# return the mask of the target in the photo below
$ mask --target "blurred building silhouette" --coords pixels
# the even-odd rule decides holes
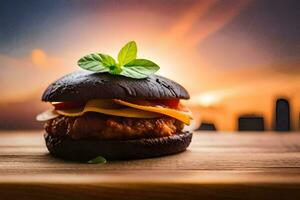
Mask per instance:
[[[274,129],[276,131],[290,131],[290,108],[288,100],[283,98],[278,98],[276,101],[275,112]]]
[[[264,125],[264,118],[261,116],[256,115],[252,114],[247,114],[245,115],[241,115],[238,119],[238,131],[263,131],[265,130]]]
[[[200,126],[195,130],[206,131],[217,131],[217,130],[214,124],[212,123],[206,122],[202,122]]]

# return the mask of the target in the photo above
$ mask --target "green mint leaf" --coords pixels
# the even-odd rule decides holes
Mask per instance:
[[[143,59],[135,59],[125,65],[124,66],[120,74],[124,76],[125,76],[138,79],[146,78],[147,77],[159,70],[160,68],[158,65],[153,62],[149,60]]]
[[[110,74],[117,75],[121,73],[122,72],[122,68],[117,66],[110,66],[109,69],[109,71],[108,71]]]
[[[108,67],[112,66],[116,66],[117,65],[115,59],[112,57],[106,54],[101,54],[100,52],[99,56],[101,57],[102,61],[103,64]]]
[[[92,54],[85,56],[78,60],[78,65],[82,68],[90,71],[99,72],[108,72],[109,70],[109,68],[104,64],[102,59],[100,55],[98,54]]]
[[[132,42],[128,42],[120,51],[118,55],[118,61],[120,66],[122,66],[126,64],[135,59],[136,59],[137,55],[137,46],[135,42],[136,41],[130,41]]]
[[[159,70],[160,67],[152,61],[144,59],[136,59],[137,55],[137,46],[135,42],[131,41],[126,44],[120,51],[118,55],[118,64],[114,58],[106,54],[96,53],[85,56],[78,61],[78,65],[82,68],[91,71],[103,73],[103,72],[107,72],[114,75],[120,75],[132,78],[139,79],[146,78],[154,73]]]
[[[90,164],[103,164],[107,162],[105,158],[101,156],[99,156],[87,162]]]

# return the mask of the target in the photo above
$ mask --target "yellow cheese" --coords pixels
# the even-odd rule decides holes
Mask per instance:
[[[81,116],[88,112],[102,113],[102,114],[118,116],[122,117],[143,118],[157,118],[163,116],[161,115],[166,115],[172,117],[181,121],[189,125],[192,118],[191,112],[185,112],[169,108],[162,107],[156,106],[146,106],[132,103],[121,100],[116,99],[110,100],[105,100],[98,99],[94,100],[89,100],[83,108],[74,109],[54,110],[49,110],[42,113],[38,115],[36,119],[39,121],[45,121],[56,118],[60,115],[66,116],[73,117]]]
[[[114,99],[114,103],[115,102],[119,104],[134,108],[138,109],[155,113],[158,113],[172,117],[181,121],[188,125],[190,124],[190,121],[192,118],[191,112],[185,112],[169,108],[160,107],[156,106],[147,106],[135,104],[121,100],[117,99]]]
[[[107,101],[109,100],[92,100],[87,103],[83,109],[76,109],[60,110],[56,110],[57,113],[61,115],[73,117],[82,116],[84,113],[89,112],[93,112],[100,113],[108,115],[120,116],[122,117],[143,118],[156,118],[161,116],[160,114],[146,111],[129,107],[122,107],[118,104],[114,103],[110,100],[113,104],[109,104]]]

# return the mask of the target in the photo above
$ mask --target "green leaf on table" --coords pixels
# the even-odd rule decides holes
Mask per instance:
[[[90,164],[103,164],[107,163],[106,159],[105,158],[101,156],[97,156],[97,157],[87,162]]]

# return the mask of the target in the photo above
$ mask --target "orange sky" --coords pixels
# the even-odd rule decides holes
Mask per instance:
[[[208,43],[213,36],[217,34],[241,14],[253,2],[249,1],[232,1],[227,5],[220,6],[220,1],[211,1],[194,1],[170,17],[164,12],[155,12],[141,5],[135,11],[135,7],[121,10],[112,6],[102,11],[86,13],[73,18],[65,23],[60,23],[53,29],[49,28],[43,35],[40,44],[34,47],[30,44],[20,47],[24,53],[24,55],[0,54],[0,64],[7,67],[0,73],[2,96],[0,103],[23,101],[41,92],[48,84],[66,73],[79,69],[76,65],[77,60],[83,55],[93,52],[104,52],[109,54],[116,55],[119,48],[128,41],[135,40],[138,45],[138,56],[153,60],[160,65],[161,69],[158,74],[168,77],[184,85],[190,93],[192,98],[188,104],[193,108],[197,119],[200,113],[209,120],[215,121],[222,130],[235,130],[234,122],[237,114],[244,112],[254,112],[266,114],[270,123],[274,98],[278,95],[284,95],[293,99],[293,116],[299,112],[299,92],[300,87],[299,58],[274,58],[267,49],[262,48],[262,44],[256,42],[246,36],[242,39],[236,38],[243,53],[237,52],[233,59],[229,57],[221,57],[225,52],[232,48],[232,38],[224,38],[221,43],[214,42]],[[58,38],[58,48],[53,50],[54,37]],[[221,118],[229,116],[226,122]],[[223,58],[218,60],[214,58]]]

